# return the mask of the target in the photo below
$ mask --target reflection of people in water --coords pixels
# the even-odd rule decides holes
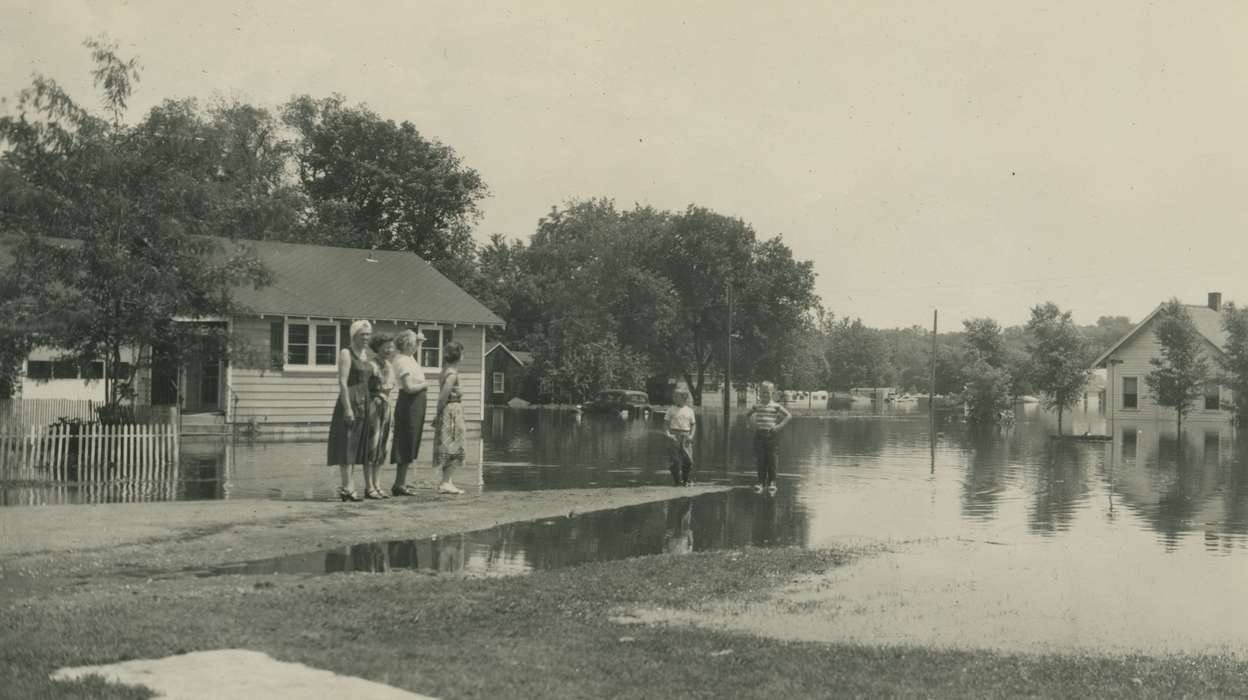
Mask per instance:
[[[691,525],[692,501],[689,497],[667,502],[667,523],[664,538],[664,552],[671,554],[686,554],[693,552],[693,534]]]

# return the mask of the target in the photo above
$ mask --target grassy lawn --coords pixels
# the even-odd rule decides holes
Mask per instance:
[[[55,684],[46,678],[56,668],[219,648],[245,648],[443,698],[733,697],[890,696],[998,697],[1005,696],[1093,697],[1148,697],[1248,695],[1248,665],[1220,658],[1035,656],[782,642],[703,630],[616,624],[608,618],[631,607],[691,607],[704,601],[755,596],[798,575],[820,571],[847,561],[849,553],[794,549],[750,549],[734,552],[649,557],[503,579],[468,579],[403,571],[380,575],[230,577],[139,582],[107,581],[48,598],[27,598],[0,606],[0,696],[20,698],[52,697],[145,698],[143,691],[93,683]]]

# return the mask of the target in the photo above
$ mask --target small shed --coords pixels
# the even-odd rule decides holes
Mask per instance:
[[[503,343],[494,341],[486,350],[485,359],[486,402],[491,405],[508,405],[515,397],[531,403],[536,400],[535,383],[531,381],[528,371],[532,361],[531,353],[512,350]]]

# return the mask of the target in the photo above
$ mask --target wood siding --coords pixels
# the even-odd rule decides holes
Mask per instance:
[[[1175,410],[1159,406],[1148,388],[1145,378],[1154,368],[1149,361],[1154,357],[1160,357],[1160,345],[1153,330],[1153,321],[1106,359],[1108,367],[1106,389],[1107,418],[1111,420],[1154,420],[1173,421],[1177,419]],[[1227,410],[1205,410],[1203,398],[1198,398],[1187,415],[1184,421],[1227,421],[1231,415]],[[1123,408],[1122,384],[1125,377],[1135,377],[1137,381],[1137,408]],[[1205,340],[1205,355],[1212,369],[1217,367],[1215,345]],[[1223,406],[1230,401],[1230,390],[1224,386],[1220,390],[1220,399]]]
[[[231,421],[245,423],[254,420],[260,424],[288,424],[329,423],[338,397],[337,372],[316,372],[304,370],[283,370],[235,365],[230,371]],[[484,327],[452,326],[452,337],[464,345],[464,354],[459,364],[465,414],[470,421],[479,421],[483,413],[483,359]],[[275,318],[237,318],[234,323],[235,332],[255,351],[253,361],[245,364],[267,364],[270,345],[270,324]],[[438,369],[428,369],[426,379],[430,383],[428,420],[432,420],[437,398]],[[383,323],[376,326],[379,332],[395,333],[406,327]]]

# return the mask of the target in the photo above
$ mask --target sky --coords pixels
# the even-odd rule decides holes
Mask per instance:
[[[813,260],[821,302],[831,313],[879,327],[929,326],[937,309],[942,332],[971,317],[993,317],[1004,325],[1024,324],[1034,304],[1052,300],[1084,324],[1108,314],[1141,318],[1168,297],[1203,304],[1209,291],[1248,304],[1248,157],[1248,3],[1193,0],[1169,2],[1122,1],[762,2],[526,0],[522,3],[400,0],[363,3],[292,1],[0,0],[0,96],[12,98],[37,72],[56,79],[81,101],[94,100],[82,40],[105,32],[143,65],[130,119],[167,97],[235,97],[272,107],[297,94],[343,94],[454,148],[491,188],[476,235],[528,239],[542,215],[568,200],[600,197],[676,211],[694,203],[748,221],[763,238],[782,236],[798,260]]]

